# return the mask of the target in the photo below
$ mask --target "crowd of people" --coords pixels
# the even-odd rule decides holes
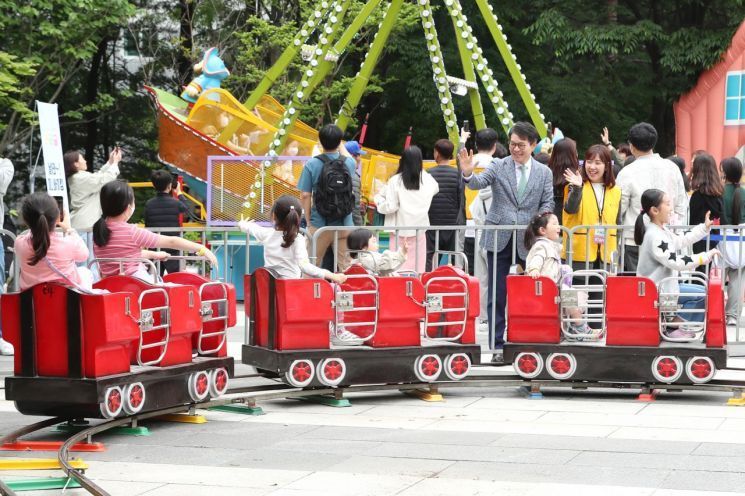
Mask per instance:
[[[506,149],[492,128],[480,129],[475,136],[475,152],[442,138],[433,145],[434,165],[425,171],[422,149],[412,145],[402,153],[397,171],[373,200],[391,233],[389,249],[380,253],[377,234],[360,226],[360,157],[365,153],[356,141],[347,142],[341,154],[342,131],[335,125],[324,126],[318,134],[323,153],[306,162],[298,183],[302,198],[279,197],[271,209],[272,228],[242,218],[238,226],[264,246],[265,263],[275,268],[281,277],[321,277],[338,284],[347,280],[342,270],[355,263],[380,276],[431,270],[441,252],[465,252],[470,270],[481,281],[482,299],[481,320],[487,323],[493,362],[501,362],[504,342],[507,275],[522,267],[530,277],[548,276],[561,287],[571,286],[573,270],[607,268],[623,252],[622,268],[660,283],[680,271],[699,268],[721,254],[715,242],[706,239],[716,218],[723,225],[738,225],[745,220],[745,191],[740,185],[744,167],[736,157],[725,158],[719,165],[705,150],[694,153],[690,175],[681,157],[663,158],[654,151],[658,133],[649,123],[637,123],[628,131],[628,142],[614,149],[606,128],[600,136],[602,142],[591,146],[580,156],[575,141],[565,137],[556,142],[547,157],[535,154],[540,135],[532,124],[518,121],[509,131]],[[70,195],[70,219],[47,193],[35,193],[24,198],[20,213],[29,230],[15,240],[22,290],[44,281],[60,282],[90,292],[94,279],[122,272],[152,282],[157,275],[149,273],[139,258],[164,260],[177,251],[149,251],[153,248],[193,252],[217,263],[210,249],[177,236],[164,236],[128,223],[135,209],[134,194],[127,182],[118,179],[121,152],[117,147],[99,172],[89,172],[83,155],[74,151],[64,155]],[[171,191],[180,192],[168,171],[154,171],[151,180],[158,193],[145,207],[146,227],[176,227],[186,208]],[[665,290],[680,293],[683,307],[668,335],[673,338],[690,338],[697,332],[685,324],[701,319],[705,296],[702,287],[677,287],[677,283]],[[740,257],[724,252],[728,281],[727,324],[738,324],[743,289]],[[578,308],[568,308],[567,317],[572,333],[580,337],[593,332]],[[329,331],[336,344],[359,344],[359,337],[339,326]],[[129,258],[122,268],[115,262],[102,262],[94,275],[85,265],[92,258]],[[313,233],[328,225],[342,229],[322,232],[312,245]],[[667,226],[696,225],[681,235]],[[332,252],[331,267],[322,268],[327,251]],[[0,340],[0,353],[12,353],[8,343]],[[80,236],[75,229],[90,230],[90,240]],[[477,190],[469,203],[466,190]],[[178,270],[178,265],[164,265],[167,271]],[[314,245],[313,264],[308,254]],[[305,220],[308,238],[301,230]],[[470,137],[464,131],[461,144]]]
[[[689,175],[682,157],[663,158],[654,151],[658,136],[654,126],[643,122],[630,127],[628,141],[614,148],[607,129],[600,134],[600,141],[579,155],[576,142],[567,137],[556,141],[549,153],[534,154],[540,138],[534,125],[520,121],[509,130],[507,148],[500,144],[494,129],[480,129],[475,136],[475,153],[442,138],[433,145],[434,166],[425,171],[421,149],[411,145],[401,156],[398,170],[374,199],[378,213],[385,215],[385,226],[391,227],[390,250],[378,254],[376,235],[363,229],[339,231],[339,248],[344,250],[333,270],[355,263],[384,276],[397,271],[428,271],[436,263],[435,254],[444,251],[466,251],[473,273],[480,279],[483,296],[481,318],[487,322],[494,362],[501,362],[505,328],[506,277],[519,266],[535,277],[543,275],[554,279],[558,285],[571,285],[573,270],[602,269],[619,262],[625,271],[648,277],[659,283],[680,271],[700,268],[720,254],[715,241],[707,240],[712,223],[717,219],[723,225],[739,225],[745,216],[745,192],[740,186],[743,165],[734,157],[726,158],[718,166],[712,155],[700,150],[694,154]],[[738,259],[727,267],[728,286],[727,324],[736,325],[743,290]],[[353,226],[351,219],[333,223],[313,217],[316,213],[310,199],[322,170],[320,163],[306,166],[307,180],[303,185],[312,229],[322,225]],[[677,286],[668,290],[680,293],[683,308],[704,308],[702,287]],[[324,152],[334,159],[342,134],[329,125],[320,131]],[[579,335],[593,331],[575,309],[569,309],[570,330]],[[671,339],[695,336],[695,327],[677,325],[667,331]],[[691,311],[676,316],[682,323],[699,319],[704,313]],[[696,225],[683,235],[669,229],[668,225]],[[331,240],[317,244],[319,257],[330,246]],[[466,189],[479,191],[471,203],[466,202]],[[323,141],[330,131],[338,141]],[[462,231],[449,226],[466,226]],[[511,226],[528,226],[528,231]],[[562,227],[573,235],[562,234]]]

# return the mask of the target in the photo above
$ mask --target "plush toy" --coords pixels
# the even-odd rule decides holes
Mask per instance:
[[[554,144],[559,140],[564,138],[563,132],[557,127],[552,127],[549,122],[548,129],[548,136],[539,141],[534,150],[534,154],[545,153],[551,155]]]
[[[230,74],[223,61],[219,56],[217,48],[212,47],[206,51],[202,60],[194,66],[194,71],[199,75],[188,84],[180,96],[183,99],[192,104],[195,103],[201,94],[208,89],[219,88],[221,81],[230,75]]]

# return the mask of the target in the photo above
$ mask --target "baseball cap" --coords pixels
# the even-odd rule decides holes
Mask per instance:
[[[361,147],[358,141],[347,141],[344,146],[349,153],[354,156],[361,155],[368,155]]]

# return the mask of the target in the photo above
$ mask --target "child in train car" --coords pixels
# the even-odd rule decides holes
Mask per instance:
[[[102,216],[93,226],[94,254],[96,258],[125,259],[141,258],[164,259],[169,255],[165,252],[147,251],[148,248],[172,249],[195,253],[208,259],[213,266],[217,267],[217,259],[209,249],[202,245],[179,237],[159,235],[128,222],[135,210],[134,190],[124,180],[116,180],[105,184],[100,193]],[[127,261],[122,264],[124,274],[136,277],[150,283],[157,283],[158,274],[149,274],[144,264],[138,261]],[[120,273],[119,262],[101,262],[99,265],[102,278]]]
[[[712,222],[709,211],[705,214],[705,222],[682,234],[673,233],[667,226],[673,209],[669,195],[658,189],[648,189],[643,194],[641,200],[642,211],[635,221],[634,240],[639,246],[639,257],[636,275],[651,278],[658,286],[660,292],[671,293],[685,293],[677,299],[683,310],[674,317],[674,322],[703,322],[705,316],[703,312],[685,312],[685,309],[703,310],[705,306],[705,286],[685,283],[681,284],[673,280],[665,281],[664,286],[660,286],[664,279],[678,276],[680,271],[693,269],[706,264],[719,254],[717,247],[701,253],[690,255],[682,251],[708,235]],[[694,338],[696,333],[677,326],[665,332],[667,336],[677,338]],[[644,218],[645,214],[651,221],[645,225]]]
[[[299,232],[302,213],[302,206],[297,198],[287,195],[283,195],[276,201],[271,210],[271,214],[274,227],[264,227],[252,221],[241,219],[238,224],[240,229],[254,237],[264,248],[264,255],[265,265],[274,269],[281,278],[294,279],[301,278],[303,274],[313,277],[325,279],[338,284],[344,283],[348,277],[344,274],[338,274],[316,266],[310,262],[307,249],[305,236]],[[338,333],[333,329],[333,323],[330,323],[330,336],[333,342],[340,344],[361,344],[361,340],[355,335],[346,330],[340,329]]]
[[[87,261],[89,251],[84,241],[70,225],[69,218],[60,211],[56,200],[45,192],[37,192],[24,198],[21,209],[22,217],[29,230],[18,236],[14,245],[20,270],[19,284],[21,291],[44,282],[57,282],[88,291],[92,288],[93,276],[90,270],[75,264]]]
[[[381,276],[388,276],[392,274],[405,263],[406,259],[407,251],[406,245],[402,243],[398,251],[384,250],[381,254],[379,250],[378,240],[372,231],[362,228],[353,231],[347,238],[347,245],[353,265],[360,265],[373,274]]]
[[[550,212],[544,212],[533,217],[527,227],[524,239],[525,245],[529,252],[526,259],[526,273],[534,279],[540,276],[545,276],[556,282],[557,286],[565,288],[571,287],[572,273],[571,267],[561,262],[561,228],[557,216]],[[567,314],[572,320],[567,330],[568,334],[579,336],[593,333],[592,329],[583,320],[583,313],[580,307],[567,308]],[[580,305],[586,303],[587,295],[581,292],[580,297]]]
[[[281,278],[301,278],[305,274],[311,277],[321,278],[338,283],[342,283],[347,280],[345,274],[337,274],[313,265],[310,261],[308,255],[305,236],[299,232],[302,207],[298,199],[288,195],[283,195],[276,201],[271,210],[271,214],[274,227],[264,227],[252,221],[242,219],[238,224],[239,228],[252,236],[264,247],[264,258],[266,266],[275,269]]]

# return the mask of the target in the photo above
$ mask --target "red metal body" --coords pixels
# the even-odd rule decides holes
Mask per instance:
[[[364,344],[377,348],[421,346],[420,323],[424,317],[424,307],[420,304],[424,299],[424,291],[422,283],[414,277],[377,277],[379,288],[379,307],[377,331],[374,337]]]
[[[270,349],[282,350],[295,349],[329,349],[329,322],[334,321],[333,298],[333,288],[327,281],[319,279],[277,279],[270,269],[259,268],[250,276],[246,276],[244,280],[246,295],[269,295],[276,292],[276,301],[270,302],[270,298],[252,298],[246,302],[254,323],[253,338],[256,345]],[[256,285],[257,291],[251,291],[251,285]]]
[[[442,303],[444,309],[465,308],[465,331],[458,341],[463,344],[475,344],[475,321],[480,313],[480,285],[478,279],[470,276],[458,268],[448,265],[442,265],[428,273],[422,274],[421,279],[423,285],[429,293],[454,293],[463,292],[463,285],[455,281],[447,280],[438,281],[432,279],[445,278],[457,278],[464,281],[468,297],[460,296],[444,296]],[[454,337],[461,333],[462,328],[461,323],[464,317],[463,312],[431,312],[429,316],[429,322],[439,322],[443,324],[436,327],[439,337]],[[431,334],[431,329],[427,330]]]
[[[165,355],[158,365],[167,366],[190,363],[192,359],[192,343],[201,328],[200,303],[198,292],[192,286],[174,285],[156,286],[133,277],[117,275],[105,278],[94,285],[98,289],[105,289],[112,292],[129,292],[133,294],[132,314],[134,319],[140,319],[142,309],[164,306],[166,302],[163,292],[146,293],[143,298],[141,307],[137,303],[143,292],[153,289],[163,289],[168,295],[168,305],[170,309],[170,334]],[[143,343],[147,344],[164,339],[165,330],[155,331],[144,336]],[[142,354],[143,360],[156,360],[162,350],[158,347],[144,350]],[[161,325],[161,312],[153,312],[154,325]],[[132,363],[137,363],[137,342],[132,347]]]
[[[191,287],[195,289],[201,300],[215,300],[227,295],[227,321],[215,320],[202,323],[203,332],[208,333],[216,332],[236,325],[236,297],[235,288],[232,284],[226,283],[215,284],[210,280],[200,275],[186,272],[169,273],[163,278],[165,283],[172,283]],[[212,349],[218,346],[221,338],[217,336],[204,338],[203,345],[207,348]],[[227,356],[227,339],[215,355],[222,357]],[[221,310],[219,303],[212,303],[211,308],[213,315],[217,315]],[[192,347],[197,350],[199,333],[193,337]]]
[[[658,293],[656,285],[651,279],[634,276],[613,276],[607,278],[606,303],[606,345],[611,346],[651,346],[656,347],[660,345],[659,314],[657,307]]]
[[[546,277],[541,277],[534,279],[528,276],[514,276],[507,276],[507,338],[510,342],[523,343],[548,343],[559,344],[561,337],[558,300],[559,294],[558,289],[554,281]]]
[[[724,347],[726,344],[726,325],[724,309],[724,298],[722,274],[721,268],[713,268],[709,273],[708,301],[706,343],[707,347]]]
[[[128,293],[115,293],[95,295],[81,294],[62,285],[46,283],[27,290],[24,304],[28,306],[34,329],[34,341],[21,340],[21,293],[12,293],[1,296],[3,337],[13,344],[16,350],[14,358],[14,374],[21,375],[23,358],[33,356],[36,375],[51,377],[68,377],[77,366],[81,367],[79,374],[86,377],[98,377],[129,372],[131,344],[140,336],[136,322],[126,315],[125,308],[132,303],[132,295]],[[80,337],[79,350],[68,345],[72,330],[66,324],[71,320],[80,322]],[[70,301],[72,293],[77,301]],[[68,311],[78,313],[68,315]]]

